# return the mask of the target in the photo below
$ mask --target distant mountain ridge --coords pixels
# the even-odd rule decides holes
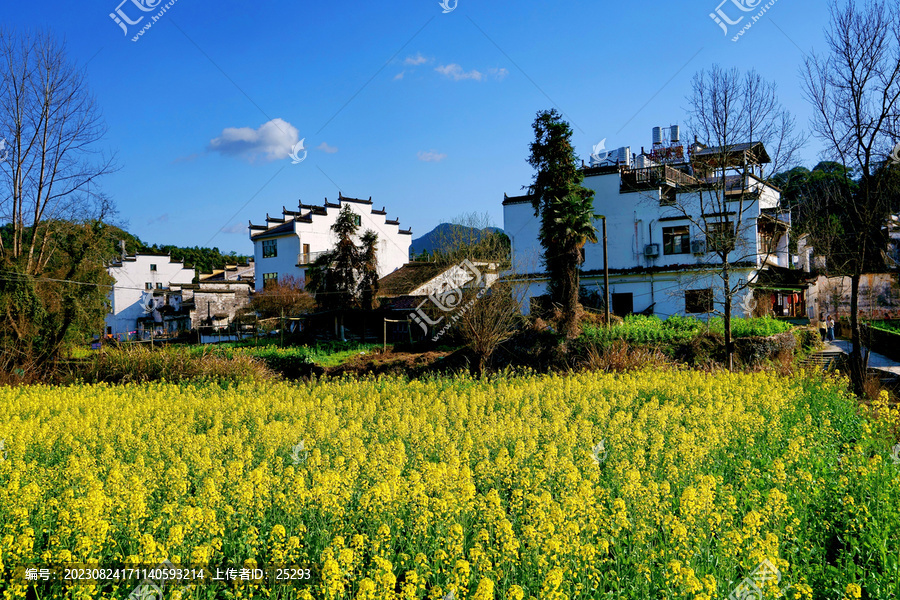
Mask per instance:
[[[461,236],[456,232],[455,237],[468,237],[470,235],[476,239],[479,232],[502,233],[503,229],[496,227],[488,227],[480,230],[476,228],[451,224],[452,223],[441,223],[429,232],[418,238],[413,239],[410,249],[410,256],[413,257],[420,254],[424,251],[431,253],[442,244],[442,240],[448,239],[453,231],[457,228],[467,232]]]

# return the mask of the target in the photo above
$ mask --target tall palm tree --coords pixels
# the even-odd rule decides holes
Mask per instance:
[[[545,248],[555,248],[555,255],[544,256],[548,265],[552,262],[552,270],[558,274],[557,280],[552,283],[558,299],[563,307],[564,324],[563,328],[569,338],[577,334],[577,318],[580,282],[579,269],[583,261],[582,250],[587,242],[596,243],[598,240],[594,219],[598,217],[593,212],[592,197],[585,198],[575,193],[551,201],[546,208],[546,217],[547,227],[543,227],[540,236]]]
[[[568,338],[578,335],[578,315],[579,267],[582,262],[581,250],[588,241],[597,242],[596,229],[593,224],[593,191],[582,186],[583,177],[571,142],[572,130],[555,109],[538,113],[533,125],[535,140],[531,145],[531,154],[527,162],[536,169],[533,183],[529,188],[536,214],[542,220],[539,238],[544,249],[544,261],[549,280],[548,290],[552,300],[563,307],[563,330]]]

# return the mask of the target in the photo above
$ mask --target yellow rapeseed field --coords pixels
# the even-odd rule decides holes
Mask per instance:
[[[402,379],[333,380],[309,384],[153,384],[120,386],[24,387],[0,389],[0,587],[4,598],[25,598],[29,584],[21,578],[22,569],[77,563],[99,567],[158,564],[167,559],[175,565],[299,566],[315,573],[311,582],[272,587],[246,582],[164,585],[165,598],[484,599],[643,598],[896,598],[900,592],[900,469],[891,456],[899,419],[885,399],[861,411],[836,380],[666,371],[626,374],[525,375],[478,381],[462,378],[409,381]],[[91,585],[43,584],[36,589],[39,598],[127,598],[137,582]],[[746,587],[763,564],[771,574],[749,596]]]

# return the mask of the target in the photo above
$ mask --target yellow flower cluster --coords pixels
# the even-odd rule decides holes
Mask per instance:
[[[691,372],[647,372],[628,374],[533,375],[478,381],[462,378],[409,381],[398,379],[331,380],[312,384],[153,384],[121,386],[24,387],[0,389],[0,439],[4,439],[8,457],[0,463],[0,579],[3,598],[25,598],[26,586],[10,577],[11,568],[51,563],[156,564],[166,559],[188,565],[294,565],[315,570],[312,583],[269,590],[256,584],[221,585],[227,598],[434,599],[725,598],[765,559],[777,568],[795,597],[810,597],[824,585],[849,599],[861,598],[860,573],[845,581],[825,581],[846,564],[862,565],[863,546],[835,558],[829,539],[869,540],[879,550],[897,547],[900,468],[871,456],[884,448],[898,412],[886,400],[873,407],[872,424],[855,415],[839,381],[779,378],[761,374],[706,374]],[[40,597],[126,598],[132,586],[56,586]],[[885,575],[869,571],[869,583],[887,591],[899,560],[888,552],[880,555]],[[179,598],[209,598],[212,587],[176,588]]]

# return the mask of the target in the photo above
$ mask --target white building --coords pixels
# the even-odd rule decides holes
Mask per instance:
[[[654,131],[655,153],[638,157],[633,166],[630,150],[610,152],[610,156],[628,156],[613,163],[591,160],[596,166],[584,168],[584,186],[594,191],[593,205],[595,214],[607,217],[611,310],[618,316],[640,311],[664,317],[675,314],[707,315],[714,308],[721,310],[722,293],[721,264],[717,254],[708,252],[707,232],[723,217],[733,221],[740,211],[742,223],[728,261],[733,263],[732,281],[757,282],[759,272],[768,266],[789,267],[788,240],[790,218],[780,212],[780,191],[761,180],[751,168],[770,161],[762,144],[739,144],[724,150],[695,144],[690,151],[692,162],[685,161],[680,147],[660,148]],[[546,294],[547,283],[538,236],[540,223],[529,196],[504,197],[504,231],[511,238],[513,269],[509,278],[527,286],[523,311],[530,312],[530,299]],[[602,220],[596,219],[598,243],[589,243],[584,249],[584,261],[581,267],[581,286],[602,293],[603,283]],[[725,214],[711,211],[712,180],[722,178],[722,170],[694,171],[705,157],[727,157],[728,168],[751,165],[739,175],[726,175]],[[791,294],[789,308],[780,307],[784,316],[802,309]],[[740,316],[741,309],[735,305],[734,314]]]
[[[372,229],[378,236],[378,274],[381,278],[399,268],[408,261],[412,235],[411,229],[400,230],[399,221],[388,219],[386,211],[374,209],[371,198],[367,200],[344,197],[339,194],[338,203],[329,203],[327,199],[322,207],[300,203],[297,211],[284,209],[280,217],[266,217],[266,225],[249,225],[251,240],[254,244],[255,280],[256,291],[260,291],[268,281],[278,281],[290,274],[301,282],[305,281],[307,268],[323,252],[330,251],[335,247],[336,239],[331,229],[343,204],[347,203],[358,217],[359,234]]]
[[[195,275],[195,270],[184,266],[182,262],[172,261],[170,255],[145,253],[138,253],[133,256],[125,256],[119,261],[108,266],[107,271],[116,281],[110,293],[111,309],[106,318],[106,333],[120,338],[140,329],[150,329],[139,327],[139,321],[155,321],[158,329],[164,329],[168,332],[182,321],[179,317],[189,318],[181,305],[181,286],[191,284]]]

